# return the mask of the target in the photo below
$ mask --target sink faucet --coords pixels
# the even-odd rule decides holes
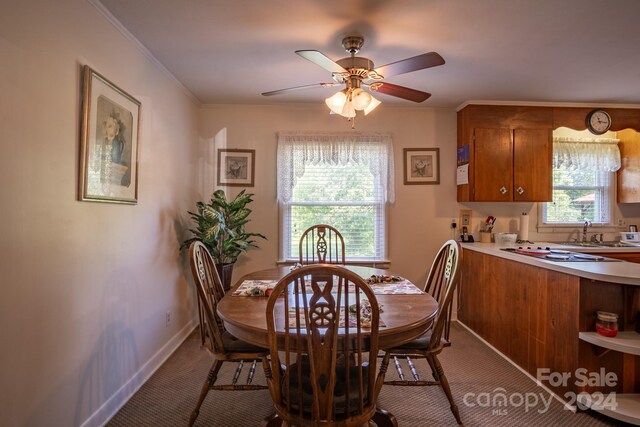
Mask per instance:
[[[582,242],[587,242],[587,229],[592,226],[592,223],[588,220],[584,222],[583,231],[583,235]]]

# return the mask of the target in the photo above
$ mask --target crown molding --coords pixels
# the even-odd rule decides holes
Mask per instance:
[[[469,100],[459,105],[456,109],[457,112],[469,105],[493,105],[516,106],[527,106],[550,107],[557,107],[600,108],[625,108],[640,109],[640,104],[624,104],[606,103],[562,102],[547,102],[525,101],[510,101],[488,100]]]
[[[146,47],[143,43],[138,40],[99,0],[88,0],[86,1],[96,8],[95,9],[123,35],[157,68],[174,82],[199,108],[201,103],[196,96],[181,83]]]

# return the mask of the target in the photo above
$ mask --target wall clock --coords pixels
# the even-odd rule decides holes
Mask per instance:
[[[611,118],[609,114],[605,111],[600,109],[596,109],[589,112],[586,117],[586,126],[590,132],[596,135],[601,135],[605,133],[610,129],[611,125]]]

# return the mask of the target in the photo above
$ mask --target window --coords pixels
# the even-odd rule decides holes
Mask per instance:
[[[281,219],[282,259],[297,261],[300,235],[311,225],[325,223],[333,226],[339,230],[345,241],[346,257],[348,261],[382,261],[386,259],[386,203],[394,201],[393,149],[390,135],[360,133],[328,134],[286,133],[280,132],[278,142],[278,200],[281,205]]]
[[[543,224],[550,225],[576,225],[588,220],[595,224],[607,225],[613,223],[613,216],[612,211],[615,179],[614,172],[620,168],[620,154],[617,145],[618,139],[602,138],[584,138],[554,137],[553,170],[553,201],[542,205],[542,216]]]

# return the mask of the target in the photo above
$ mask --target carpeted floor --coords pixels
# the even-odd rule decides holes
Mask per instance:
[[[451,333],[452,347],[444,349],[440,359],[448,378],[465,426],[502,426],[506,427],[527,426],[618,426],[624,424],[590,411],[574,413],[565,409],[557,400],[553,399],[541,388],[485,345],[463,327],[454,322]],[[199,336],[194,332],[175,353],[108,423],[108,427],[131,426],[187,426],[189,417],[211,364],[211,357],[205,349],[200,347]],[[401,427],[458,426],[440,387],[400,387],[384,386],[379,401],[379,406],[393,413]],[[210,391],[202,406],[196,426],[244,427],[259,426],[262,420],[273,411],[268,390],[248,392]],[[221,371],[220,381],[230,380],[234,367],[229,363]],[[421,360],[416,362],[420,372],[428,376],[430,371],[425,361]],[[258,368],[254,382],[264,383],[263,371]],[[506,396],[507,406],[499,406],[501,396]],[[388,377],[395,376],[395,368],[389,366]]]

